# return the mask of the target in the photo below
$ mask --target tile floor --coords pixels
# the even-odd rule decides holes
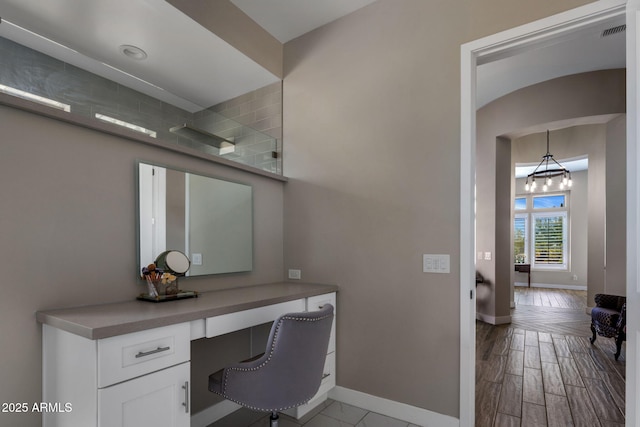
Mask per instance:
[[[405,427],[419,427],[414,424],[389,417],[336,401],[329,400],[323,405],[299,420],[280,414],[279,427]],[[241,409],[207,427],[269,427],[269,415],[264,413],[252,411],[245,409]]]
[[[598,337],[593,346],[590,342],[590,317],[586,312],[587,292],[535,288],[515,289],[516,308],[512,312],[512,324],[495,326],[477,322],[476,335],[476,427],[528,426],[625,427],[625,344],[618,361],[614,360],[615,344],[612,339]]]
[[[624,397],[625,389],[623,352],[619,361],[614,361],[612,340],[601,339],[591,346],[588,337],[565,335],[510,328],[499,328],[493,327],[480,348],[476,365],[476,427],[519,426],[585,426],[608,426],[624,427]]]

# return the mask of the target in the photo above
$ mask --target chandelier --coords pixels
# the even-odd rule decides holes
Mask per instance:
[[[560,177],[559,182],[559,188],[562,189],[572,186],[571,174],[569,170],[556,161],[553,156],[549,151],[549,130],[547,130],[547,149],[546,154],[542,156],[542,160],[532,173],[528,174],[525,185],[525,191],[534,192],[537,187],[536,179],[542,183],[542,190],[547,191],[553,183],[553,178]]]

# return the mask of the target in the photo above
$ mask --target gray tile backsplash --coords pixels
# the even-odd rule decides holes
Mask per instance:
[[[28,48],[0,36],[0,84],[71,105],[71,113],[94,119],[96,112],[156,131],[157,138],[178,145],[195,149],[214,155],[220,155],[217,148],[179,136],[169,131],[171,127],[187,123],[235,142],[235,152],[221,155],[227,159],[278,174],[282,173],[279,141],[282,136],[282,94],[281,83],[275,83],[195,113],[186,111],[74,66]]]

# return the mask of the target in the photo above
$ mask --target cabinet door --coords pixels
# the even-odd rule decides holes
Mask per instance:
[[[98,390],[98,427],[188,427],[190,423],[189,393],[190,363],[188,362],[102,389]]]

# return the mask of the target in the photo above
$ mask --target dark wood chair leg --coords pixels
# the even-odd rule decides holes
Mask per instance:
[[[616,352],[614,355],[615,360],[617,361],[619,357],[620,356],[622,343],[626,340],[626,335],[625,333],[621,331],[616,338]]]
[[[591,339],[590,340],[591,344],[595,344],[594,343],[596,340],[596,330],[594,326],[593,322],[592,322],[590,327],[593,335]]]

